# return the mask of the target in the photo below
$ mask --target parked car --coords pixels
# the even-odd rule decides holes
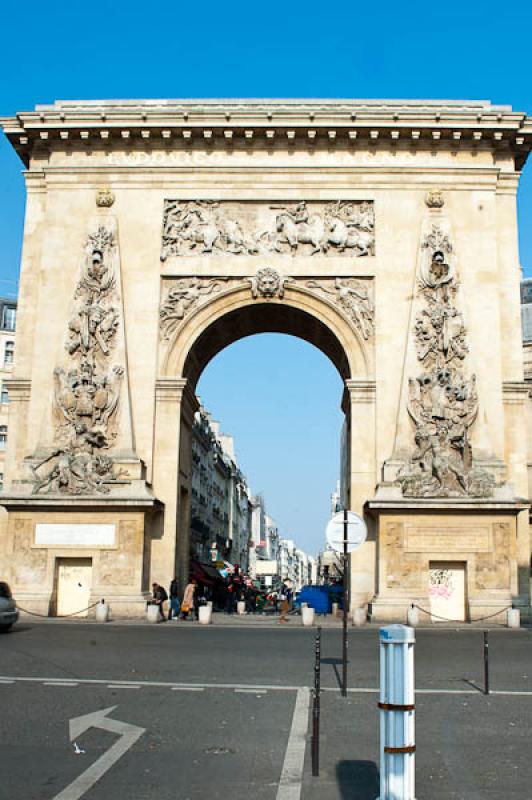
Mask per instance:
[[[9,586],[6,582],[0,581],[0,631],[8,631],[12,626],[18,620],[19,614]]]

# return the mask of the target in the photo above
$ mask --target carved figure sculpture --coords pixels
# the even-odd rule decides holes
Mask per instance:
[[[312,209],[305,199],[293,205],[271,205],[269,209],[275,213],[265,228],[246,228],[244,220],[239,218],[237,209],[231,214],[226,211],[226,203],[209,200],[195,201],[166,200],[164,210],[161,260],[165,261],[170,256],[181,256],[202,254],[264,254],[268,253],[291,254],[302,253],[310,255],[332,252],[341,254],[350,249],[355,256],[371,255],[374,251],[374,204],[367,202],[339,201],[335,203],[314,205]]]
[[[263,297],[270,298],[277,296],[281,299],[284,297],[285,287],[287,280],[274,269],[269,267],[265,267],[258,270],[256,274],[251,280],[251,288],[252,296],[256,299],[259,295]]]
[[[374,326],[374,305],[367,285],[355,279],[349,279],[335,278],[334,283],[323,281],[310,280],[306,283],[306,287],[318,289],[325,293],[333,296],[340,307],[353,321],[364,339],[368,339],[373,334]]]
[[[474,464],[469,432],[477,416],[478,404],[475,376],[466,379],[461,365],[467,354],[466,331],[462,315],[453,304],[458,285],[454,269],[447,259],[453,250],[448,236],[438,225],[434,225],[422,244],[425,255],[420,272],[419,289],[427,304],[416,317],[414,328],[418,359],[427,370],[415,380],[409,380],[408,411],[415,427],[415,449],[410,460],[399,473],[398,480],[405,496],[423,497],[490,496],[496,481],[489,473]]]
[[[160,325],[164,338],[168,339],[175,330],[181,320],[196,306],[202,298],[213,293],[226,284],[228,278],[224,276],[216,279],[205,279],[193,277],[180,279],[170,288],[159,310]]]
[[[76,290],[77,306],[68,324],[68,338],[65,346],[73,362],[71,368],[57,367],[54,371],[54,411],[58,423],[55,434],[56,446],[45,458],[30,466],[34,480],[33,493],[46,492],[74,494],[107,493],[109,484],[117,480],[112,457],[100,451],[111,446],[116,436],[116,417],[124,369],[117,365],[111,367],[108,363],[112,342],[120,323],[118,308],[110,304],[115,291],[114,253],[115,241],[113,232],[101,224],[97,230],[89,235],[79,281]],[[44,475],[40,470],[47,464],[52,464]]]

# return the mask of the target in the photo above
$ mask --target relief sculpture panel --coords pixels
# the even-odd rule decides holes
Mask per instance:
[[[374,316],[375,312],[372,281],[347,278],[326,278],[319,280],[307,280],[281,275],[274,267],[265,266],[259,268],[253,277],[231,278],[224,276],[209,278],[191,276],[169,281],[164,289],[159,311],[159,319],[162,338],[166,340],[171,338],[184,318],[219,292],[238,287],[249,287],[252,299],[272,300],[274,297],[282,301],[288,288],[303,288],[326,298],[348,317],[365,340],[372,338],[374,331]]]
[[[469,433],[478,414],[478,400],[475,375],[468,375],[464,365],[468,351],[464,321],[456,303],[459,285],[456,272],[454,251],[449,233],[435,222],[422,241],[422,253],[417,292],[423,304],[415,319],[413,334],[418,359],[422,372],[409,380],[408,412],[413,423],[415,447],[410,460],[397,477],[405,496],[420,497],[490,497],[496,482],[492,475],[474,463]]]
[[[33,477],[33,493],[87,494],[109,492],[108,484],[116,480],[113,459],[107,452],[116,437],[116,418],[124,370],[122,365],[112,363],[111,358],[120,322],[120,300],[117,270],[117,245],[115,233],[111,226],[100,225],[87,236],[79,279],[74,293],[72,313],[68,322],[65,349],[68,355],[68,366],[57,366],[54,371],[54,448],[43,458],[30,464]]]
[[[237,256],[242,254],[255,255],[277,254],[284,255],[343,255],[351,257],[375,255],[375,224],[373,203],[369,201],[352,201],[320,202],[303,200],[293,203],[261,203],[205,200],[189,201],[169,199],[164,202],[161,262],[170,257],[192,256],[204,254]]]

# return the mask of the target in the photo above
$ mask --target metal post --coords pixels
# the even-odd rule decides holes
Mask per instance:
[[[415,635],[414,629],[403,625],[390,625],[380,630],[380,747],[380,793],[379,800],[415,800],[415,746],[414,723],[415,710],[414,695],[414,657]]]
[[[313,704],[313,721],[312,744],[312,776],[315,777],[319,776],[319,741],[320,719],[320,701],[321,679],[320,671],[321,669],[321,628],[318,626],[315,643],[314,687]]]
[[[490,692],[489,679],[489,653],[488,632],[484,630],[483,635],[483,645],[484,667],[484,694],[488,696]]]
[[[347,697],[347,649],[348,645],[347,638],[347,615],[348,611],[347,575],[348,553],[347,549],[348,541],[348,511],[344,508],[343,525],[343,622],[342,645],[342,696]]]

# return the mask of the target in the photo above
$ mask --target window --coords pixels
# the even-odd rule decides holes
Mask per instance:
[[[0,402],[3,403],[9,403],[9,397],[8,390],[6,385],[3,381],[1,385],[0,396]]]
[[[7,366],[13,364],[14,358],[14,341],[8,341],[5,343],[4,354],[4,366]]]
[[[2,328],[5,330],[15,330],[16,318],[16,306],[4,305],[2,312]]]
[[[0,425],[0,450],[5,448],[7,441],[7,426],[5,425]]]

